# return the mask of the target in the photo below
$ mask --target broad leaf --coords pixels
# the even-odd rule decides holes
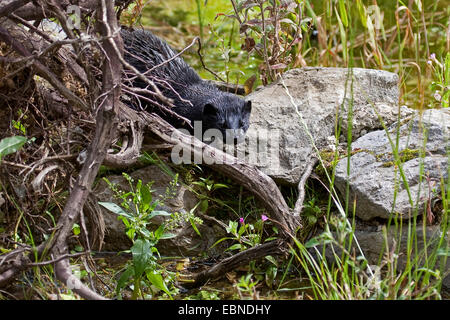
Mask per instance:
[[[149,262],[152,257],[151,244],[148,240],[143,240],[139,239],[135,241],[135,242],[131,250],[133,258],[133,262],[135,274],[135,277],[140,277],[143,273]]]
[[[127,284],[128,283],[128,279],[134,274],[134,270],[133,267],[129,267],[123,272],[117,282],[116,292],[118,293],[120,289],[124,288]]]
[[[235,244],[231,246],[227,249],[224,251],[231,251],[239,249],[245,249],[245,247],[238,243],[239,244]]]
[[[124,211],[121,207],[114,203],[110,202],[97,202],[101,205],[110,211],[116,214],[124,216],[128,218],[132,218],[134,217]]]
[[[141,187],[142,204],[142,208],[143,212],[146,212],[149,208],[152,201],[152,194],[149,187],[146,185],[145,185]]]
[[[19,150],[27,140],[27,138],[22,136],[15,136],[11,137],[5,138],[0,141],[0,159],[5,156],[13,153]]]
[[[149,215],[147,219],[149,220],[154,217],[157,216],[170,216],[171,214],[165,211],[161,211],[156,210],[152,211],[150,215]]]
[[[165,233],[161,235],[160,238],[161,239],[168,239],[175,238],[176,236],[175,234],[171,233]]]
[[[148,279],[154,286],[168,294],[171,299],[172,299],[172,297],[168,288],[167,287],[161,274],[157,273],[156,272],[152,270],[153,271],[148,271],[146,274]]]

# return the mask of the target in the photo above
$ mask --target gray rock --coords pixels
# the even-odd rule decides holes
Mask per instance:
[[[415,236],[409,234],[408,226],[405,222],[401,231],[395,228],[393,223],[387,230],[383,230],[387,226],[370,226],[357,221],[354,234],[359,246],[368,262],[371,267],[383,265],[387,258],[387,252],[394,253],[388,259],[395,259],[396,266],[399,271],[405,269],[407,261],[412,261],[417,258],[417,266],[424,266],[426,262],[424,257],[430,257],[431,253],[436,249],[442,234],[440,225],[426,226],[425,231],[420,224],[416,227]],[[428,265],[429,269],[443,271],[443,291],[450,294],[450,259],[446,259],[445,264],[441,270],[441,263],[444,263],[445,255],[440,255],[437,259],[434,265]],[[333,250],[340,257],[341,249],[336,245],[332,251],[329,245],[326,247],[325,254],[328,261],[332,262],[334,258]],[[414,237],[413,250],[408,258],[408,237]],[[442,248],[449,247],[450,231],[448,229]],[[353,249],[357,256],[362,255],[356,245],[356,240],[353,240]],[[426,246],[427,255],[423,254]],[[387,250],[386,243],[389,247]],[[335,233],[332,234],[336,237]]]
[[[329,68],[308,67],[299,69],[290,70],[283,75],[283,79],[249,95],[253,108],[250,121],[250,127],[247,133],[248,140],[245,146],[248,155],[247,161],[258,166],[265,173],[282,182],[293,184],[298,182],[309,160],[315,153],[311,140],[297,114],[291,100],[297,105],[303,119],[310,131],[315,144],[320,149],[328,144],[327,138],[335,133],[336,114],[338,113],[343,125],[341,133],[346,134],[347,118],[347,106],[350,99],[350,80],[346,83],[349,70],[342,68]],[[381,114],[385,122],[389,125],[396,121],[399,111],[403,114],[411,112],[406,108],[398,108],[398,102],[397,75],[385,71],[354,68],[353,73],[354,78],[352,134],[354,140],[364,132],[382,128],[375,109]],[[256,142],[255,137],[259,137],[258,150],[250,144]],[[283,83],[288,90],[288,95]]]
[[[440,188],[440,178],[444,178],[445,183],[448,183],[448,160],[447,151],[450,146],[449,142],[450,120],[450,110],[438,110],[434,109],[425,111],[422,116],[418,114],[410,121],[400,125],[399,130],[398,149],[408,189],[403,182],[398,169],[394,164],[394,160],[392,148],[385,130],[371,132],[356,140],[352,145],[352,149],[360,151],[350,157],[350,174],[347,179],[347,158],[341,159],[336,168],[336,187],[345,195],[347,180],[350,184],[350,201],[356,200],[356,215],[366,221],[377,217],[388,220],[392,212],[398,213],[401,218],[410,218],[413,214],[422,213],[427,200],[431,196],[432,200],[438,196]],[[395,123],[388,131],[391,139],[395,145],[397,126]],[[424,146],[426,151],[425,156],[421,158],[420,153]],[[394,210],[394,197],[396,188],[397,191]],[[423,165],[423,174],[420,170]],[[408,194],[408,190],[411,195],[411,200]],[[411,201],[415,205],[411,207]]]
[[[373,265],[377,265],[381,255],[386,252],[386,243],[382,228],[380,227],[375,230],[371,230],[355,229],[355,236],[365,255],[369,263]],[[428,252],[431,252],[436,247],[441,235],[441,229],[440,225],[427,226],[424,233],[423,226],[420,225],[416,227],[415,243],[421,260],[425,257],[419,253],[424,250],[426,244]],[[398,266],[401,268],[405,268],[408,257],[407,252],[409,230],[406,223],[401,231],[401,235],[400,238],[392,225],[387,233],[387,242],[390,247],[390,251],[392,251],[394,246],[399,245],[399,249],[395,251],[398,256]],[[450,259],[447,259],[446,270],[450,270]],[[411,260],[415,258],[415,254],[413,252],[409,259]],[[447,243],[450,236],[450,230],[447,233]],[[418,264],[423,266],[423,262]]]
[[[169,232],[176,234],[176,238],[160,240],[157,246],[160,254],[167,256],[194,256],[205,253],[213,253],[210,248],[224,232],[218,225],[211,225],[209,221],[204,221],[203,224],[197,226],[201,234],[200,238],[188,221],[183,223],[177,228]],[[103,250],[108,251],[119,251],[129,249],[132,245],[125,233],[125,227],[122,221],[118,220],[117,215],[101,207],[106,228]],[[134,185],[140,178],[144,184],[153,181],[152,190],[153,199],[163,196],[172,179],[171,177],[162,171],[156,166],[150,166],[137,170],[129,175],[135,180]],[[162,210],[172,213],[178,212],[183,214],[189,211],[196,205],[198,201],[193,193],[189,191],[186,187],[179,183],[177,187],[176,196],[168,201],[162,206],[157,207],[156,210]],[[113,193],[108,186],[102,179],[93,191],[99,201],[119,203],[119,201],[113,198]],[[129,184],[123,176],[119,175],[114,175],[106,177],[110,182],[115,183],[123,190],[129,190]],[[151,221],[157,226],[166,220],[166,217],[158,216]]]

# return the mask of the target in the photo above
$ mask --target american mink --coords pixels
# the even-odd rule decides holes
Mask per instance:
[[[124,59],[142,73],[156,66],[161,65],[145,75],[153,80],[164,95],[174,100],[174,112],[190,120],[193,127],[195,121],[202,121],[202,134],[209,129],[219,129],[225,142],[238,141],[242,139],[249,126],[249,120],[251,109],[251,101],[247,101],[231,93],[222,92],[210,83],[204,80],[179,56],[168,62],[164,62],[174,57],[176,53],[167,43],[150,32],[142,30],[128,30],[122,28],[121,35],[124,41],[125,52]],[[193,133],[193,129],[167,114],[163,114],[159,108],[144,101],[140,101],[148,111],[150,107],[153,112],[158,113],[167,121],[177,128],[183,127]],[[149,85],[137,77],[132,86],[144,88]],[[168,89],[169,84],[173,89]]]

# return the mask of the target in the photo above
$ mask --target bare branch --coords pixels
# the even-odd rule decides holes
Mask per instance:
[[[275,240],[270,242],[259,245],[238,253],[223,260],[209,269],[195,275],[193,284],[184,285],[187,287],[197,287],[206,283],[207,281],[222,277],[228,272],[240,266],[248,264],[251,261],[259,259],[269,255],[283,254],[287,244],[281,240]]]

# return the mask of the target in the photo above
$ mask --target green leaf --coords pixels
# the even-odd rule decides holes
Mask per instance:
[[[306,5],[308,14],[309,17],[310,15],[313,19],[315,25],[317,25],[317,16],[314,11],[310,3],[310,1],[306,1]]]
[[[24,144],[27,140],[27,138],[22,136],[15,136],[11,137],[5,138],[0,141],[0,159],[5,156],[13,153],[19,150]]]
[[[126,286],[130,277],[133,276],[134,272],[134,270],[132,266],[130,266],[123,272],[117,282],[116,291],[118,294],[118,291]]]
[[[168,239],[175,238],[176,236],[175,234],[171,233],[165,233],[161,235],[159,239]]]
[[[345,0],[339,0],[339,9],[343,25],[346,27],[348,27],[348,23],[347,12],[345,5]]]
[[[130,229],[126,231],[126,235],[130,238],[129,239],[133,241],[134,239],[135,233],[135,229]]]
[[[148,185],[144,185],[141,189],[142,203],[142,211],[147,211],[152,201],[152,194]]]
[[[266,259],[271,262],[271,263],[277,267],[278,267],[278,263],[277,262],[272,256],[268,255],[269,256],[265,256],[265,260]]]
[[[201,234],[197,227],[195,223],[195,220],[191,217],[190,216],[189,220],[192,227],[197,234],[201,237]]]
[[[142,180],[140,179],[138,179],[138,181],[136,185],[136,193],[139,193],[141,189],[142,185]]]
[[[107,209],[112,212],[119,215],[124,216],[128,218],[133,218],[133,216],[125,212],[121,207],[114,203],[110,202],[98,202],[99,204]]]
[[[450,256],[450,250],[446,248],[439,248],[436,252],[437,256]]]
[[[320,241],[316,238],[318,237],[315,237],[311,239],[305,244],[306,249],[307,248],[309,248],[314,247],[320,244]]]
[[[240,236],[245,232],[246,228],[246,224],[242,225],[239,229],[238,233]]]
[[[244,249],[246,248],[241,245],[242,244],[237,243],[239,244],[235,244],[231,246],[227,249],[224,251],[230,251],[240,249]]]
[[[215,190],[223,188],[229,188],[229,186],[224,184],[218,183],[216,184],[214,184],[212,188],[212,190]]]
[[[75,223],[72,228],[73,234],[75,235],[79,235],[80,233],[80,227],[79,225]]]
[[[123,222],[126,227],[127,228],[131,228],[131,225],[129,221],[126,217],[122,216],[120,216],[119,215],[118,220],[121,220]]]
[[[152,257],[151,247],[151,243],[147,240],[137,239],[132,247],[131,251],[133,258],[133,262],[135,277],[140,277],[145,270],[149,262]]]
[[[154,286],[168,294],[171,299],[172,299],[172,297],[168,288],[167,287],[161,274],[157,273],[153,270],[146,272],[147,277],[148,279]]]
[[[444,85],[446,86],[450,85],[450,53],[449,51],[446,55],[445,59],[444,68]]]
[[[231,233],[233,234],[237,233],[238,222],[236,221],[229,221],[229,224],[227,228],[226,226],[226,229],[227,233]]]
[[[342,52],[344,61],[347,62],[347,42],[346,33],[343,22],[342,21],[336,9],[336,14],[338,22],[341,37],[341,41],[343,48]]]
[[[19,121],[12,120],[13,127],[20,131],[21,131],[22,134],[26,135],[26,127]]]
[[[222,238],[215,242],[211,247],[212,248],[214,247],[221,242],[227,240],[234,240],[234,238],[229,237],[225,237],[223,238]]]
[[[155,237],[156,239],[160,239],[162,236],[164,232],[164,225],[160,225],[155,231]]]
[[[147,219],[150,220],[152,218],[156,216],[171,216],[171,214],[166,211],[161,211],[156,210],[152,211],[150,215],[149,215]]]
[[[206,199],[202,200],[199,204],[199,210],[204,213],[207,211],[208,207],[208,199]]]
[[[151,238],[151,232],[147,229],[144,227],[143,227],[139,229],[139,232],[144,236],[142,237],[149,239],[147,238]]]
[[[357,0],[357,5],[361,21],[361,22],[365,29],[366,27],[367,29],[367,21],[366,10],[364,4],[361,3],[361,0]]]
[[[374,50],[378,47],[377,46],[375,38],[375,29],[372,23],[372,21],[369,17],[369,19],[367,19],[367,27],[369,35],[369,42]]]
[[[421,0],[415,0],[415,3],[420,13],[421,11],[422,13],[422,4]]]

